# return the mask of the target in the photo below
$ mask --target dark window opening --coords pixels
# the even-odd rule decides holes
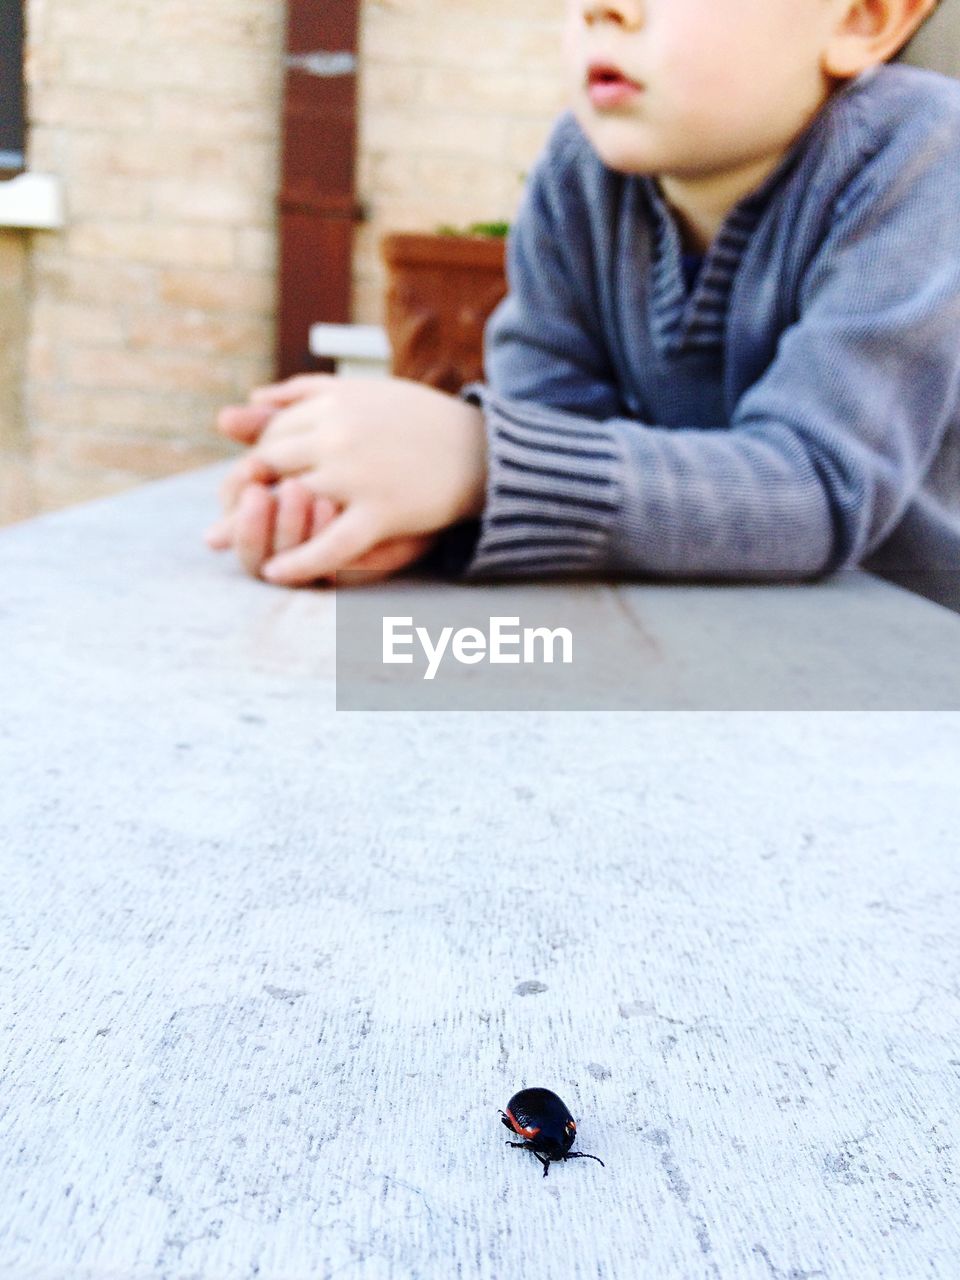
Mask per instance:
[[[25,125],[23,71],[24,24],[22,0],[0,0],[0,179],[14,176],[23,171],[25,164]]]

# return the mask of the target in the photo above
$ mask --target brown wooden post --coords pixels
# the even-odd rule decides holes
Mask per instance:
[[[313,322],[347,322],[350,316],[353,226],[360,216],[355,193],[356,134],[356,59],[358,44],[359,0],[287,0],[287,44],[279,230],[280,244],[277,349],[277,373],[280,378],[324,366],[309,354],[308,333]]]

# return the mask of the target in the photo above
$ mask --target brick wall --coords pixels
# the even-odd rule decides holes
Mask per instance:
[[[29,443],[23,402],[24,380],[23,375],[26,349],[25,334],[29,317],[28,294],[28,247],[20,233],[0,231],[0,522],[24,518],[36,508]]]
[[[285,6],[281,0],[27,0],[29,167],[61,177],[68,216],[62,232],[0,232],[0,386],[5,416],[0,419],[0,522],[114,491],[226,455],[210,428],[216,408],[272,375],[279,131]],[[376,246],[383,231],[512,217],[522,178],[560,105],[558,4],[543,0],[365,0],[362,9],[359,192],[372,217],[358,230],[353,315],[362,322],[381,320],[383,279]]]
[[[563,5],[550,0],[404,0],[364,0],[361,24],[359,197],[371,216],[358,230],[355,255],[354,314],[359,322],[380,323],[383,313],[383,272],[377,245],[387,230],[433,230],[441,223],[511,220],[521,194],[523,177],[546,138],[551,122],[563,107],[560,43]]]
[[[283,5],[254,0],[87,0],[28,0],[28,63],[29,167],[61,177],[68,217],[63,232],[19,233],[29,259],[30,299],[22,392],[32,460],[33,498],[39,511],[97,495],[225,455],[210,432],[217,406],[270,374],[273,326],[277,142],[282,64]],[[8,500],[0,514],[8,519],[18,514]]]

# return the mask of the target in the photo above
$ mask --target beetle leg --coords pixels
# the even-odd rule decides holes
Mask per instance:
[[[499,1113],[501,1117],[501,1123],[511,1131],[515,1131],[512,1125],[504,1112],[501,1110]]]
[[[547,1177],[549,1172],[549,1159],[540,1155],[538,1152],[534,1152],[535,1156],[543,1165],[544,1172],[542,1176]]]
[[[563,1158],[565,1160],[576,1158],[588,1158],[596,1160],[603,1167],[605,1167],[604,1162],[594,1155],[580,1152],[567,1153]]]

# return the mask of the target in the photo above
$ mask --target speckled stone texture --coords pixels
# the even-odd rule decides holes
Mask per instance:
[[[249,580],[199,545],[214,482],[203,472],[1,533],[0,812],[0,1275],[16,1280],[315,1278],[549,1280],[608,1278],[906,1280],[960,1275],[957,1152],[960,1106],[960,843],[957,796],[960,718],[950,713],[335,713],[332,593],[283,591]],[[554,1088],[579,1119],[579,1146],[606,1161],[555,1165],[545,1180],[532,1156],[505,1146],[497,1111],[524,1084]]]

